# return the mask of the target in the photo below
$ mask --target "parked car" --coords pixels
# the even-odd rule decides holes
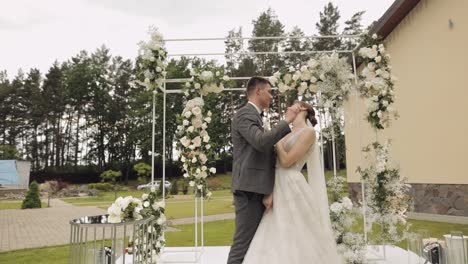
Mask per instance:
[[[151,186],[155,186],[156,189],[159,189],[160,187],[160,180],[158,180],[145,184],[139,185],[137,186],[137,190],[141,190],[149,188],[151,188]],[[166,180],[164,185],[166,189],[170,189],[171,186],[171,182],[167,181]]]

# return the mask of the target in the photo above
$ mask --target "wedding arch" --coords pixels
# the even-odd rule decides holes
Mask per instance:
[[[286,96],[293,92],[306,99],[314,101],[320,117],[319,125],[321,130],[325,119],[333,120],[339,113],[344,101],[352,97],[356,100],[356,108],[361,116],[357,98],[364,97],[368,102],[365,116],[370,125],[377,131],[384,129],[397,114],[391,106],[394,101],[393,79],[389,62],[390,56],[385,52],[385,48],[376,35],[335,35],[327,36],[242,37],[237,40],[266,40],[338,38],[354,39],[355,45],[352,49],[340,50],[305,50],[242,52],[248,55],[315,54],[316,56],[300,65],[290,65],[285,69],[281,69],[272,76],[268,76],[278,91]],[[166,42],[191,42],[224,41],[229,39],[222,38],[164,39],[158,30],[152,29],[150,41],[140,43],[140,79],[138,83],[153,91],[152,146],[152,166],[151,181],[154,182],[155,129],[155,105],[157,92],[163,93],[163,116],[162,183],[166,178],[166,94],[180,94],[186,98],[187,103],[179,118],[177,132],[180,139],[177,146],[180,152],[183,165],[184,177],[188,179],[195,192],[194,199],[195,232],[194,249],[187,251],[194,254],[193,260],[186,263],[195,263],[199,261],[204,245],[204,200],[211,195],[207,187],[206,178],[216,172],[215,168],[208,168],[206,164],[209,158],[210,138],[206,130],[211,120],[211,112],[204,108],[203,96],[213,93],[246,91],[244,87],[227,87],[230,80],[243,81],[251,77],[230,77],[224,74],[224,69],[212,69],[194,68],[190,69],[191,78],[166,79],[165,69],[168,57],[195,56],[224,56],[233,54],[221,53],[202,53],[168,54],[164,46]],[[370,157],[372,166],[358,169],[362,176],[361,186],[364,227],[363,243],[348,238],[345,233],[350,224],[342,220],[351,212],[352,204],[346,196],[331,205],[330,210],[337,238],[349,242],[342,251],[357,260],[364,257],[362,251],[367,242],[367,233],[369,229],[369,221],[379,223],[395,236],[395,225],[404,219],[408,203],[393,204],[395,198],[405,197],[406,186],[397,169],[391,167],[388,146],[379,144],[376,135],[376,142],[366,147],[367,152],[375,151],[375,155]],[[334,178],[331,182],[332,188],[339,189],[340,181],[337,177],[335,145],[333,126],[331,135],[333,159]],[[182,89],[166,89],[166,83],[182,83]],[[384,191],[389,198],[380,199],[376,199],[376,193]],[[170,251],[164,248],[164,243],[160,243],[162,255],[180,251]],[[364,64],[360,75],[358,75],[357,66],[358,59]],[[321,132],[319,138],[323,156],[323,138]],[[165,204],[165,188],[162,188],[162,204]],[[338,56],[349,55],[348,60]],[[382,182],[391,185],[388,190]],[[164,242],[164,231],[160,240]],[[385,252],[378,259],[385,258]],[[200,231],[201,244],[198,245]],[[387,237],[391,243],[393,237]]]

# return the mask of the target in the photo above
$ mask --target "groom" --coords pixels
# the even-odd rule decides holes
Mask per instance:
[[[289,125],[300,111],[300,109],[291,107],[287,109],[284,120],[280,121],[271,131],[264,131],[261,114],[264,109],[268,109],[272,99],[270,82],[266,79],[261,77],[252,77],[247,84],[246,92],[248,97],[248,103],[237,111],[232,119],[231,132],[233,147],[233,163],[231,192],[233,191],[236,217],[234,241],[229,254],[228,264],[241,264],[247,251],[265,210],[263,202],[264,196],[272,193],[274,184],[275,164],[274,145],[290,131]],[[266,202],[266,206],[270,207],[271,203]]]

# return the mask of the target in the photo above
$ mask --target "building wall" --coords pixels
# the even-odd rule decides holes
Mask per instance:
[[[347,167],[348,182],[359,187],[359,175],[355,172],[356,168],[363,160],[360,149],[377,138],[382,139],[393,138],[392,155],[401,168],[401,174],[408,178],[409,183],[413,183],[419,188],[429,188],[430,184],[436,186],[468,184],[468,171],[466,167],[468,156],[468,19],[466,13],[468,9],[468,0],[422,0],[386,39],[385,43],[391,59],[393,73],[398,79],[396,86],[396,101],[395,106],[401,117],[382,133],[377,134],[369,127],[364,119],[364,103],[354,97],[345,105],[345,126],[347,153]],[[468,188],[464,188],[464,197],[468,196]],[[453,206],[458,197],[452,197]],[[449,20],[453,21],[453,27],[449,27]]]

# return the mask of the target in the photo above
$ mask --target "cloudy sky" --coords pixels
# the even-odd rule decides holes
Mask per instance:
[[[157,26],[165,38],[182,38],[225,37],[228,30],[242,26],[245,36],[250,36],[252,29],[252,20],[269,7],[273,9],[288,31],[297,24],[307,35],[316,34],[315,24],[319,19],[319,13],[328,0],[181,0],[42,0],[0,0],[1,5],[0,14],[0,70],[7,70],[10,79],[21,68],[27,72],[31,67],[39,68],[44,74],[55,60],[64,61],[84,49],[92,51],[104,44],[110,49],[112,54],[132,59],[137,55],[137,42],[147,39],[147,32],[150,25]],[[333,3],[339,7],[341,15],[341,23],[348,19],[357,11],[365,10],[364,25],[378,19],[392,3],[394,0],[334,0]],[[196,44],[189,42],[168,45],[169,53],[220,52],[224,51],[223,41]]]

